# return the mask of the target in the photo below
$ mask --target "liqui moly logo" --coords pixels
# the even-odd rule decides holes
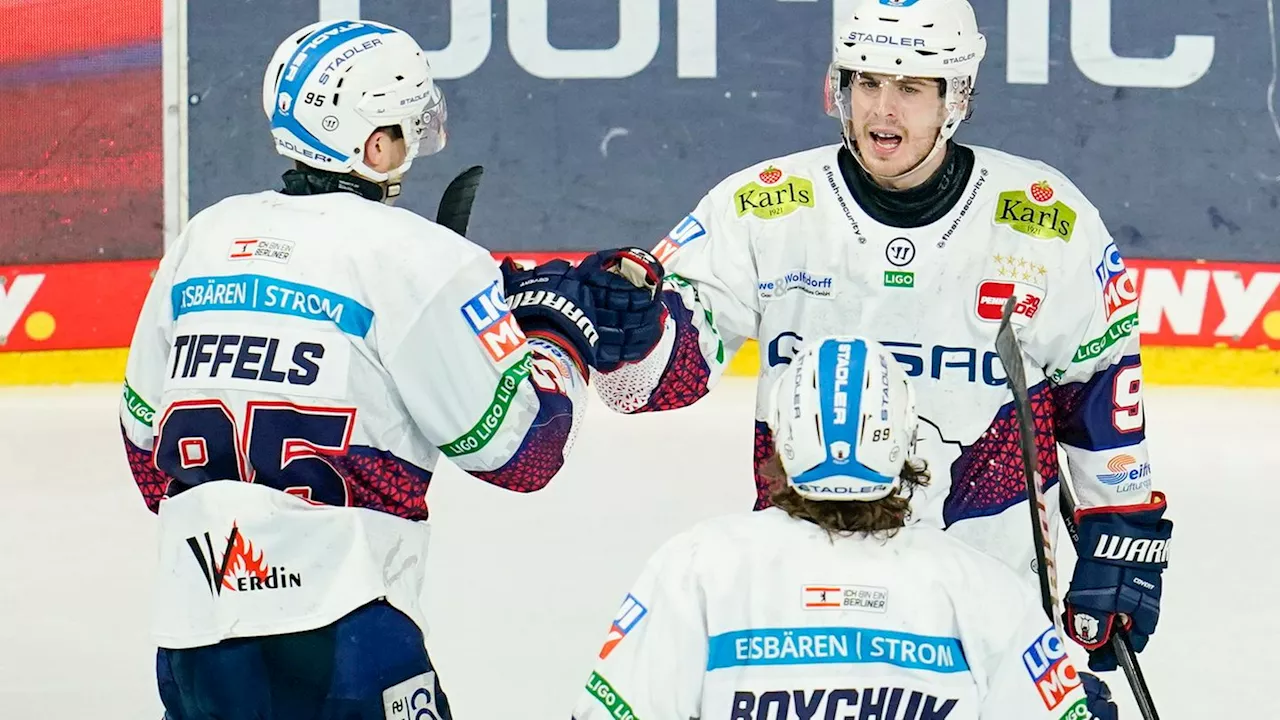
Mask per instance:
[[[629,593],[624,600],[613,621],[605,643],[599,654],[600,659],[606,659],[623,639],[634,629],[647,613],[647,608]]]
[[[1036,687],[1047,710],[1053,710],[1058,707],[1071,691],[1080,686],[1081,681],[1076,670],[1068,658],[1062,641],[1054,627],[1050,626],[1024,652],[1022,656],[1025,668]]]
[[[466,302],[460,309],[464,318],[486,351],[494,361],[501,361],[520,349],[525,344],[525,336],[508,307],[499,282],[495,280],[490,286]]]
[[[1119,310],[1138,301],[1138,291],[1132,276],[1128,272],[1115,243],[1110,243],[1104,252],[1104,260],[1095,267],[1095,273],[1103,295],[1108,320]]]

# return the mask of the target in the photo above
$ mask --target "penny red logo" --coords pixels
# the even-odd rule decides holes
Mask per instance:
[[[976,314],[983,320],[999,322],[1002,318],[1004,306],[1007,300],[1017,294],[1019,298],[1014,310],[1014,315],[1030,320],[1035,316],[1043,299],[1043,292],[1033,286],[1006,281],[988,280],[981,283],[978,289],[976,305]]]

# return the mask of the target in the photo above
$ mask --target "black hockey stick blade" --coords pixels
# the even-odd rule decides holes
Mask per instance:
[[[441,197],[437,212],[436,222],[460,235],[465,236],[478,187],[483,174],[483,166],[475,165],[461,172],[448,184]]]
[[[1014,398],[1014,404],[1020,432],[1020,444],[1029,488],[1033,487],[1037,457],[1029,396],[1027,388],[1024,357],[1020,343],[1012,327],[1011,320],[1016,301],[1016,295],[1006,302],[996,341],[997,353],[1004,367]],[[1127,679],[1144,720],[1160,720],[1155,705],[1127,633],[1121,627],[1115,627],[1109,642]],[[1065,482],[1060,482],[1060,511],[1074,547],[1078,547],[1079,536],[1074,517],[1074,500]],[[1042,543],[1037,539],[1037,560],[1040,568],[1042,597],[1049,597]],[[1034,493],[1030,497],[1033,515],[1037,515]],[[1050,602],[1050,616],[1052,621],[1053,608]]]

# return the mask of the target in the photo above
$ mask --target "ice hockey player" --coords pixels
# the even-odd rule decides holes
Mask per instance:
[[[420,46],[405,32],[380,23],[343,21],[310,25],[286,39],[266,68],[262,99],[278,153],[297,162],[284,176],[284,189],[229,197],[195,216],[161,261],[131,343],[121,415],[129,464],[148,507],[159,513],[155,633],[159,690],[170,720],[265,718],[449,718],[449,708],[424,646],[423,587],[428,532],[426,492],[439,456],[499,488],[526,493],[543,487],[561,467],[580,422],[598,341],[591,299],[566,262],[527,271],[498,266],[486,251],[443,227],[388,203],[415,158],[435,153],[445,145],[446,103]]]
[[[771,508],[708,520],[669,541],[655,553],[618,612],[573,714],[576,720],[726,718],[733,720],[781,720],[837,717],[852,720],[1080,720],[1117,717],[1104,683],[1074,669],[1061,636],[1046,616],[1035,590],[1006,566],[932,526],[907,523],[910,496],[928,485],[927,466],[913,454],[917,421],[911,382],[887,349],[863,337],[827,337],[804,347],[763,396],[775,443],[762,467],[774,502]]]
[[[1084,541],[1066,600],[1069,634],[1092,652],[1089,664],[1098,670],[1116,667],[1106,644],[1116,620],[1126,623],[1135,649],[1142,649],[1156,626],[1170,525],[1148,464],[1135,288],[1097,210],[1065,176],[1045,164],[950,139],[971,109],[973,86],[987,45],[966,0],[863,0],[837,36],[828,76],[828,112],[840,120],[842,142],[751,165],[720,183],[658,245],[654,254],[667,270],[660,298],[666,311],[665,329],[651,351],[637,350],[592,381],[608,405],[626,414],[688,406],[711,389],[745,339],[759,339],[761,389],[791,361],[799,342],[853,328],[887,345],[917,382],[922,426],[920,453],[933,467],[934,483],[914,496],[914,517],[942,528],[1036,581],[1012,399],[993,344],[1004,302],[1017,297],[1014,321],[1026,346],[1041,468],[1056,523],[1060,452],[1064,455],[1077,498]],[[756,416],[757,509],[769,505],[768,481],[762,470],[772,447],[761,394]],[[633,313],[649,312],[638,289]]]

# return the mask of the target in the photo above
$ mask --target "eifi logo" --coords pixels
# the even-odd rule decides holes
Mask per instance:
[[[1097,479],[1105,485],[1117,485],[1126,480],[1135,481],[1150,477],[1150,463],[1138,463],[1133,456],[1126,454],[1121,454],[1113,457],[1107,462],[1107,469],[1111,472],[1104,474],[1097,474]]]
[[[1025,650],[1022,656],[1025,668],[1040,694],[1046,709],[1052,710],[1059,706],[1072,690],[1080,686],[1081,681],[1076,670],[1070,661],[1055,628],[1051,626],[1030,646]]]
[[[602,660],[606,659],[616,647],[636,626],[647,613],[647,608],[629,593],[624,600],[613,621],[605,643],[598,656]]]
[[[655,248],[653,254],[659,262],[665,263],[682,247],[695,240],[706,235],[706,230],[697,218],[691,214],[687,216],[664,237]]]
[[[215,552],[209,532],[203,533],[204,546],[200,545],[200,537],[191,536],[186,540],[199,566],[211,593],[216,598],[224,589],[239,592],[282,589],[302,586],[301,573],[290,573],[283,566],[268,566],[262,550],[256,551],[234,522],[220,558]]]
[[[500,362],[524,346],[525,337],[509,308],[499,286],[499,281],[494,281],[487,288],[470,299],[460,308],[462,315],[490,357],[496,362]]]
[[[1036,315],[1044,298],[1044,290],[1025,283],[994,280],[985,280],[979,285],[976,304],[976,314],[982,320],[996,322],[1001,321],[1004,306],[1007,300],[1017,294],[1019,298],[1014,310],[1014,317],[1030,320]]]

